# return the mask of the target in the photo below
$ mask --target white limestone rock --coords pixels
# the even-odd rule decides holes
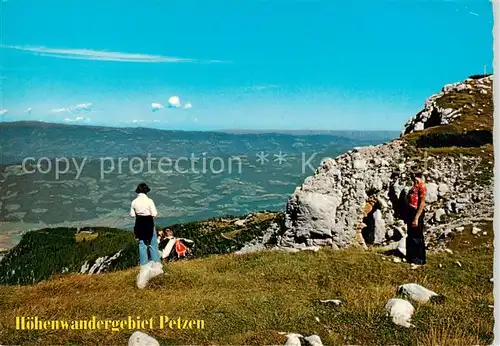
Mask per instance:
[[[406,296],[410,299],[417,302],[421,303],[425,303],[429,301],[433,296],[438,296],[438,294],[422,286],[415,283],[410,283],[399,286],[398,293]]]
[[[338,299],[328,299],[324,300],[320,300],[321,303],[326,304],[333,303],[331,304],[339,305],[343,302],[342,301]]]
[[[427,183],[427,187],[426,202],[428,203],[432,203],[437,201],[438,199],[438,186],[436,183],[430,182],[431,183]]]
[[[446,213],[444,209],[442,208],[440,208],[436,210],[435,215],[435,219],[437,222],[441,222],[442,221],[442,217],[446,215]]]
[[[353,169],[362,170],[366,169],[366,161],[362,159],[358,159],[354,161],[353,162]]]
[[[234,223],[235,226],[241,227],[245,226],[246,220],[236,220]]]
[[[323,344],[320,337],[317,335],[311,335],[309,336],[304,338],[304,339],[307,343],[307,345],[312,346],[323,346]]]
[[[438,186],[438,196],[443,197],[449,192],[449,188],[447,184],[443,183],[440,183]]]
[[[402,239],[400,240],[398,244],[397,249],[402,255],[406,256],[406,243],[407,235],[404,235]]]
[[[287,341],[285,342],[284,346],[301,346],[301,343],[300,338],[302,338],[304,337],[300,334],[294,333],[290,333],[285,335],[287,337]]]
[[[135,331],[130,337],[128,341],[128,346],[160,346],[159,342],[154,338],[145,333],[139,331]]]
[[[385,222],[382,216],[382,213],[380,209],[379,209],[375,211],[373,215],[375,228],[374,231],[375,232],[374,236],[374,244],[381,244],[384,240],[385,242],[386,234],[386,229]]]
[[[414,313],[414,308],[411,303],[406,300],[397,298],[394,298],[389,300],[385,306],[385,309],[388,315],[392,318],[392,322],[398,325],[408,328],[414,326],[410,323],[412,317]]]

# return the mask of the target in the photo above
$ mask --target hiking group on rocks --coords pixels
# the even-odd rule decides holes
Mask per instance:
[[[131,202],[130,216],[135,218],[134,234],[138,243],[140,271],[137,277],[137,287],[141,289],[145,287],[150,279],[164,273],[162,263],[162,259],[172,258],[170,253],[174,253],[178,257],[185,257],[188,250],[186,244],[194,244],[192,240],[175,238],[172,231],[168,229],[156,231],[154,220],[158,214],[154,201],[146,195],[151,191],[147,184],[140,183],[135,190],[137,197]],[[413,172],[412,176],[414,184],[407,194],[406,205],[404,216],[407,226],[406,247],[405,245],[407,261],[414,269],[426,264],[426,248],[424,236],[424,228],[425,202],[427,190],[422,172]],[[159,244],[163,245],[160,251]]]

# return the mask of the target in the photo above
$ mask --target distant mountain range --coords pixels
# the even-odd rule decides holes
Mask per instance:
[[[224,129],[216,131],[218,132],[236,134],[286,134],[298,136],[303,135],[327,135],[344,137],[352,139],[355,138],[364,138],[368,137],[372,139],[379,138],[387,139],[388,138],[395,138],[399,136],[400,132],[387,130],[386,131],[374,130],[316,130],[312,129],[308,130],[299,130],[261,129],[263,130],[255,129]]]
[[[181,130],[175,130],[151,128],[141,126],[119,127],[115,127],[95,125],[71,124],[56,123],[37,121],[14,121],[10,122],[4,122],[0,123],[0,128],[5,127],[21,127],[25,126],[32,127],[34,126],[42,128],[86,128],[98,130],[125,129],[145,129],[158,131],[181,132],[206,132],[234,134],[285,134],[297,136],[312,135],[321,135],[343,137],[351,139],[360,139],[365,138],[386,140],[398,137],[400,133],[397,131],[392,131],[388,130],[384,131],[374,130],[365,131],[355,130],[320,130],[312,129],[294,130],[272,129],[225,129],[205,131]]]

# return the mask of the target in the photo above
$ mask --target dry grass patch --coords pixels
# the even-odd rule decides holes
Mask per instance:
[[[146,331],[164,344],[173,345],[188,344],[207,345],[214,344],[223,345],[232,344],[259,345],[284,344],[284,337],[277,332],[295,332],[308,335],[319,334],[326,345],[356,344],[361,345],[454,345],[487,344],[492,342],[493,312],[487,305],[493,303],[492,284],[493,248],[485,246],[492,243],[492,233],[474,240],[470,247],[464,246],[469,236],[465,231],[454,239],[458,250],[452,255],[444,253],[430,255],[428,266],[419,271],[410,270],[407,264],[398,264],[382,259],[381,255],[354,249],[339,251],[322,250],[316,253],[303,252],[294,254],[273,252],[244,255],[224,255],[172,263],[165,267],[166,275],[153,279],[146,290],[137,290],[135,284],[136,269],[94,276],[78,275],[59,277],[29,287],[0,286],[0,306],[3,311],[0,321],[0,342],[7,344],[125,344],[132,331],[15,331],[15,316],[36,316],[46,319],[88,319],[92,316],[103,319],[123,319],[130,315],[148,318],[162,315],[205,320],[205,330],[182,330],[158,329]],[[394,297],[398,286],[408,282],[417,282],[445,296],[444,304],[415,305],[414,329],[407,329],[393,325],[383,312],[383,308],[388,299]],[[339,306],[320,304],[319,299],[340,299],[344,302]],[[454,263],[458,260],[463,264],[462,269]]]

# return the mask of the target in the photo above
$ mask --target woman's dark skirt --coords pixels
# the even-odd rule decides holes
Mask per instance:
[[[424,237],[424,217],[425,211],[422,212],[419,218],[417,227],[413,227],[412,224],[418,210],[412,207],[408,207],[407,224],[406,254],[407,262],[410,263],[420,265],[426,264],[426,247]]]
[[[139,240],[143,240],[147,246],[150,242],[153,236],[155,224],[154,226],[154,218],[151,216],[136,216],[136,219],[134,229],[135,237]]]

